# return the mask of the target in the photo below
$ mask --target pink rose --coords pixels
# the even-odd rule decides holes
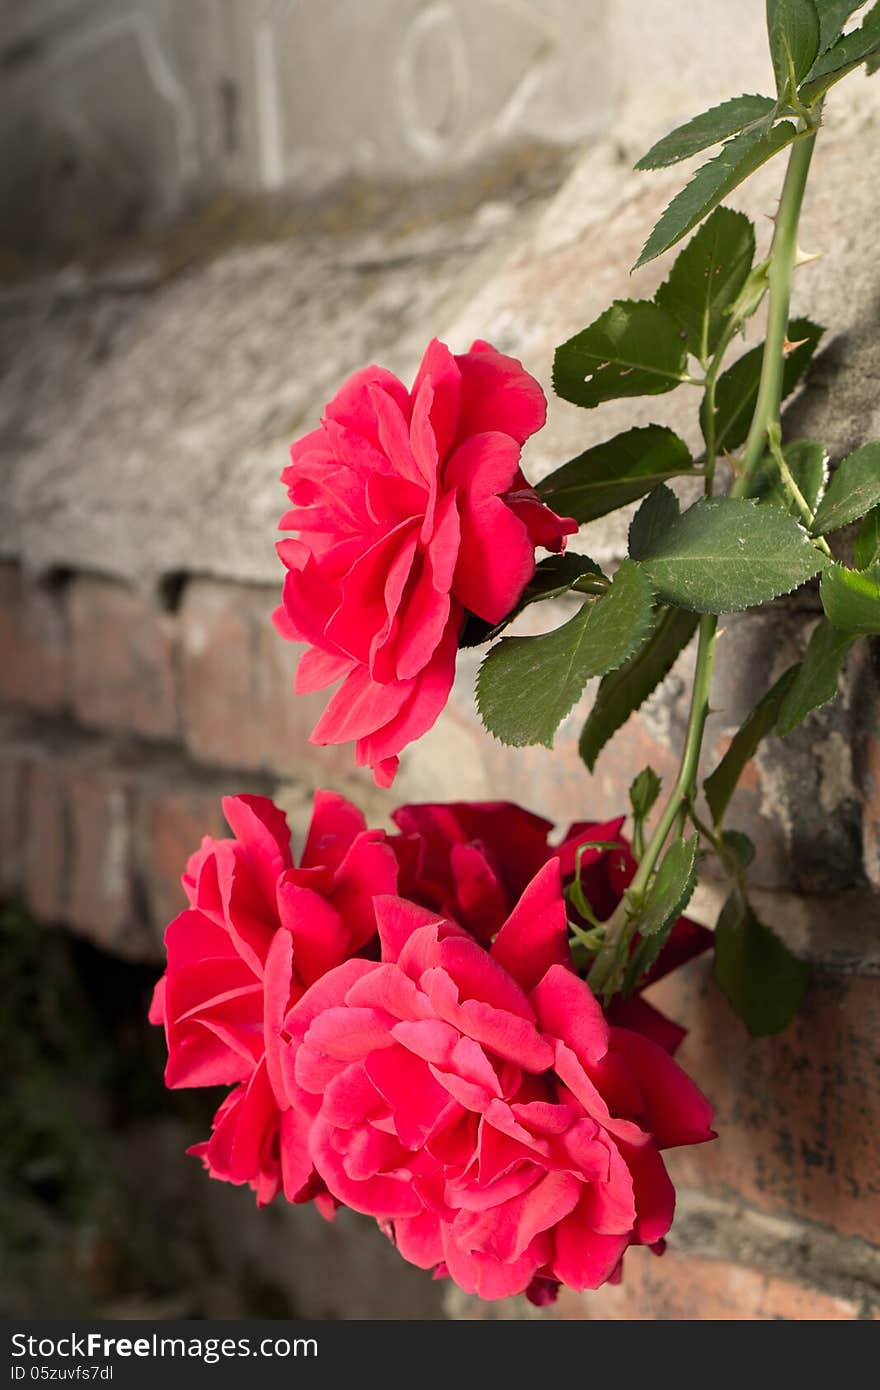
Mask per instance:
[[[659,1151],[712,1138],[710,1106],[697,1088],[661,1047],[630,1029],[610,1026],[588,986],[571,970],[559,858],[552,858],[528,885],[488,952],[457,924],[394,896],[376,902],[382,961],[350,960],[322,977],[292,1008],[283,1026],[290,1040],[281,1050],[281,1070],[291,1107],[310,1125],[310,1151],[319,1175],[337,1200],[378,1218],[408,1261],[450,1276],[467,1291],[492,1299],[529,1290],[540,1302],[561,1282],[582,1291],[615,1276],[628,1245],[660,1243],[672,1220],[675,1196]]]
[[[259,1206],[270,1202],[282,1188],[289,1201],[305,1201],[326,1191],[320,1181],[315,1183],[302,1114],[290,1109],[280,1075],[281,1024],[290,1006],[327,972],[368,946],[377,933],[372,896],[396,891],[397,862],[382,830],[368,830],[359,811],[339,795],[317,792],[306,846],[299,866],[294,866],[286,817],[269,799],[253,795],[224,798],[223,809],[235,838],[215,840],[207,836],[190,860],[182,882],[191,906],[172,921],[166,931],[167,968],[154,993],[150,1021],[164,1024],[169,1053],[165,1076],[168,1087],[234,1086],[216,1113],[211,1138],[189,1150],[202,1158],[210,1176],[254,1188]]]
[[[310,737],[319,745],[355,741],[356,763],[371,766],[378,785],[391,785],[402,749],[433,726],[449,695],[465,609],[494,624],[512,610],[534,572],[536,545],[559,551],[577,523],[555,516],[526,482],[519,467],[521,444],[545,423],[546,403],[539,384],[515,361],[480,340],[458,357],[436,339],[428,346],[411,392],[390,372],[371,366],[354,374],[328,405],[320,427],[292,445],[291,462],[282,475],[292,506],[279,525],[299,534],[278,544],[287,573],[275,624],[283,637],[309,644],[297,671],[296,690],[315,691],[341,682]]]

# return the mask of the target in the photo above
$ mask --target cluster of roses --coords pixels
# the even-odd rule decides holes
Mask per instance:
[[[300,863],[294,863],[285,816],[269,799],[234,796],[223,804],[234,838],[204,840],[182,879],[190,905],[167,927],[167,970],[157,986],[150,1018],[166,1028],[168,1086],[232,1086],[216,1113],[211,1138],[193,1149],[213,1177],[253,1187],[260,1205],[282,1192],[290,1202],[312,1201],[329,1217],[340,1203],[376,1218],[404,1258],[487,1299],[523,1292],[539,1303],[553,1298],[561,1282],[579,1291],[618,1277],[623,1253],[633,1243],[660,1248],[673,1216],[674,1192],[659,1151],[712,1138],[709,1103],[671,1057],[683,1033],[638,995],[603,1010],[572,966],[565,887],[576,873],[596,912],[610,914],[636,868],[618,821],[574,826],[556,848],[549,843],[550,823],[507,803],[405,806],[394,813],[397,834],[369,828],[357,809],[338,794],[320,792]],[[648,979],[653,980],[705,947],[708,933],[682,918]],[[588,847],[595,841],[619,843],[619,849]]]
[[[636,1242],[660,1250],[672,1218],[675,1196],[659,1151],[712,1138],[708,1103],[671,1057],[683,1033],[638,995],[603,1010],[573,966],[565,888],[577,874],[594,914],[608,918],[636,869],[618,822],[577,825],[553,848],[548,822],[506,803],[405,806],[393,813],[397,834],[369,828],[356,808],[336,794],[319,793],[302,859],[294,864],[284,813],[264,798],[239,796],[224,803],[234,838],[204,841],[182,880],[190,905],[166,930],[167,970],[156,989],[151,1018],[166,1027],[168,1086],[229,1086],[208,1140],[194,1148],[213,1177],[253,1187],[259,1201],[314,1202],[328,1218],[340,1203],[375,1217],[406,1259],[488,1299],[526,1291],[535,1302],[551,1300],[561,1283],[583,1290],[617,1277],[625,1249]],[[278,546],[288,573],[275,623],[283,636],[306,645],[296,676],[300,692],[340,683],[311,737],[318,743],[355,741],[355,757],[385,787],[393,780],[402,748],[431,728],[450,693],[460,632],[468,613],[495,625],[513,611],[535,571],[535,547],[560,551],[576,525],[543,505],[520,471],[520,446],[544,423],[546,404],[539,385],[515,360],[478,341],[461,357],[432,342],[410,393],[392,374],[374,367],[355,374],[328,405],[321,426],[294,445],[283,477],[293,507],[280,526],[299,533]],[[647,981],[704,948],[707,934],[682,918]],[[620,842],[617,850],[584,846],[591,841]]]

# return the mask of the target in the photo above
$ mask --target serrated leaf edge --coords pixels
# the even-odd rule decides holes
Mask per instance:
[[[778,104],[772,98],[759,93],[742,93],[737,97],[728,98],[690,118],[656,141],[634,166],[636,172],[651,172],[670,167],[687,159],[693,158],[716,145],[720,144],[754,125],[758,124],[767,118]],[[760,116],[745,124],[736,131],[712,141],[694,150],[690,154],[682,155],[660,162],[646,163],[653,151],[674,136],[685,130],[702,116],[706,116],[733,102],[745,99],[763,100],[771,103],[770,107]]]
[[[767,598],[740,608],[725,608],[721,610],[710,608],[700,608],[678,601],[670,606],[682,607],[685,611],[708,614],[741,612],[761,607],[775,599],[794,592],[827,569],[830,563],[812,543],[812,538],[804,526],[796,517],[790,516],[790,521],[798,528],[817,560],[816,568],[790,587],[772,588]],[[733,500],[747,503],[757,509],[760,504],[756,498],[742,498],[732,499],[722,496],[700,499],[693,506],[701,506],[705,509],[713,504],[723,503]],[[646,576],[653,586],[663,602],[669,603],[662,595],[656,582],[646,569]],[[646,561],[642,559],[635,562],[644,568]],[[684,517],[691,508],[679,514]],[[648,557],[648,562],[656,557]]]

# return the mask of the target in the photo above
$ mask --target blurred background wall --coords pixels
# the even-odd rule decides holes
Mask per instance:
[[[517,355],[548,386],[553,347],[620,296],[652,294],[666,266],[627,273],[651,224],[689,170],[633,176],[632,162],[657,135],[706,105],[770,84],[759,0],[277,0],[0,0],[0,851],[5,1039],[16,1081],[2,1111],[3,1301],[15,1312],[250,1313],[334,1317],[528,1315],[518,1302],[487,1311],[406,1269],[367,1221],[325,1225],[309,1211],[253,1211],[250,1194],[208,1183],[182,1149],[203,1135],[212,1106],[161,1091],[161,1047],[142,1021],[166,923],[182,904],[179,871],[204,832],[222,833],[219,795],[248,788],[276,794],[301,837],[314,785],[344,789],[378,822],[402,800],[510,796],[561,822],[620,809],[632,774],[646,761],[667,774],[678,759],[687,655],[589,777],[575,755],[579,708],[561,729],[557,753],[502,750],[481,731],[470,698],[476,658],[463,657],[455,698],[433,732],[406,756],[392,796],[352,771],[349,749],[314,750],[306,739],[321,701],[290,696],[296,654],[268,624],[280,582],[273,547],[286,449],[348,372],[374,359],[408,377],[434,333],[461,351],[478,335]],[[768,739],[743,782],[734,820],[755,838],[760,910],[818,970],[806,1013],[783,1038],[749,1043],[699,964],[664,986],[664,1006],[691,1029],[684,1060],[718,1106],[722,1143],[676,1159],[681,1214],[663,1264],[633,1251],[623,1287],[561,1303],[562,1317],[870,1317],[880,1284],[880,1068],[880,727],[876,654],[862,646],[835,709],[821,711],[784,743]],[[803,245],[826,254],[797,281],[794,307],[832,326],[788,423],[826,442],[834,458],[880,431],[876,228],[880,164],[880,78],[852,77],[831,100],[804,215]],[[713,696],[712,746],[720,752],[761,688],[801,651],[819,603],[811,594],[726,623],[727,656]],[[558,401],[526,460],[534,477],[615,430],[656,418],[697,442],[691,401],[675,396],[584,413]],[[766,246],[782,170],[772,163],[731,200],[751,213]],[[593,526],[584,548],[613,564],[626,539],[620,522]],[[720,888],[701,885],[707,921]]]
[[[13,198],[4,211],[12,233],[29,253],[37,243],[62,250],[143,223],[156,224],[207,193],[272,194],[290,188],[299,198],[346,176],[416,179],[450,173],[509,146],[542,142],[564,147],[613,131],[638,136],[761,69],[763,56],[760,26],[741,23],[734,2],[703,0],[684,8],[665,0],[647,7],[627,0],[257,0],[2,0],[3,129],[0,154]]]

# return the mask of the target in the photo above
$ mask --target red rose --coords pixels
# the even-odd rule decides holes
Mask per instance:
[[[325,976],[294,1005],[283,1026],[291,1041],[281,1049],[281,1068],[290,1104],[311,1125],[310,1147],[317,1171],[335,1198],[378,1219],[410,1262],[448,1274],[465,1290],[492,1299],[528,1290],[544,1300],[558,1282],[584,1290],[615,1276],[628,1244],[660,1242],[673,1219],[674,1195],[659,1150],[710,1139],[710,1109],[703,1095],[661,1047],[630,1029],[610,1027],[587,985],[570,968],[559,859],[554,858],[534,877],[488,952],[458,925],[394,896],[376,902],[382,961],[351,960]]]
[[[547,842],[553,824],[509,802],[405,805],[391,814],[402,835],[391,840],[400,861],[399,894],[463,925],[478,940],[488,946],[537,870],[552,857],[558,857],[564,885],[570,884],[579,866],[581,886],[595,915],[604,920],[611,916],[638,868],[622,828],[625,816],[604,823],[582,822],[571,826],[557,847]],[[641,990],[711,946],[712,932],[683,916],[675,925],[656,962],[629,1000],[615,999],[608,1010],[611,1020],[642,1032],[673,1054],[686,1032],[641,997]],[[613,849],[591,847],[591,842],[618,845]],[[575,909],[569,904],[569,915],[576,917]]]
[[[288,571],[275,621],[281,636],[309,644],[297,671],[296,690],[314,691],[342,681],[310,737],[317,744],[356,742],[356,763],[371,766],[378,785],[391,785],[402,749],[433,726],[448,697],[453,680],[458,638],[466,610],[495,623],[513,608],[534,572],[536,545],[560,551],[577,524],[552,514],[526,482],[519,468],[521,445],[545,423],[546,405],[540,386],[516,361],[478,340],[467,354],[456,356],[435,339],[428,347],[411,392],[390,372],[372,366],[354,374],[328,405],[320,427],[292,445],[291,462],[282,475],[292,506],[279,525],[300,535],[279,543],[278,552]]]
[[[376,931],[372,896],[396,891],[397,863],[382,830],[367,830],[361,813],[339,795],[318,791],[306,846],[299,866],[294,866],[286,817],[269,799],[256,796],[228,797],[222,806],[235,838],[219,840],[206,837],[182,879],[191,906],[172,921],[166,931],[167,970],[156,986],[150,1019],[164,1025],[169,1052],[165,1076],[168,1087],[234,1086],[215,1115],[211,1138],[189,1150],[202,1158],[210,1176],[254,1188],[259,1206],[271,1201],[282,1188],[289,1201],[301,1201],[322,1193],[323,1185],[314,1183],[308,1148],[308,1127],[288,1103],[278,1070],[282,1020],[291,1004],[328,971],[368,945]]]
[[[410,804],[393,811],[392,819],[403,834],[393,842],[401,864],[400,894],[455,920],[486,945],[493,939],[525,888],[552,853],[547,841],[552,823],[509,802]]]

